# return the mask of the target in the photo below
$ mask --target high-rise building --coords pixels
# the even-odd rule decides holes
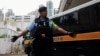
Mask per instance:
[[[53,14],[53,2],[51,0],[47,1],[47,2],[46,6],[47,5],[48,17],[52,16]]]
[[[55,8],[54,11],[54,15],[57,14],[58,14],[58,9]]]
[[[6,12],[6,17],[14,16],[15,15],[12,9],[8,9],[7,14]]]
[[[0,20],[3,20],[4,16],[4,12],[3,14],[2,9],[0,9]]]

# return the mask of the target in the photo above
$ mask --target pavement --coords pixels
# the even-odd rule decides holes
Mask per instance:
[[[10,55],[4,54],[0,54],[0,56],[28,56],[26,55]]]

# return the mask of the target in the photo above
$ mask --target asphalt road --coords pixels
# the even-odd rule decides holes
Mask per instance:
[[[0,54],[0,56],[28,56],[26,55],[6,55]]]

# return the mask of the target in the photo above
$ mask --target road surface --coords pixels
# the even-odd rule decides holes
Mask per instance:
[[[26,55],[4,55],[0,54],[0,56],[28,56]]]

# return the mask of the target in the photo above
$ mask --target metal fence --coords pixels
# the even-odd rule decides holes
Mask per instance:
[[[18,33],[18,32],[8,28],[0,28],[0,38],[9,38],[14,35],[17,35]]]

